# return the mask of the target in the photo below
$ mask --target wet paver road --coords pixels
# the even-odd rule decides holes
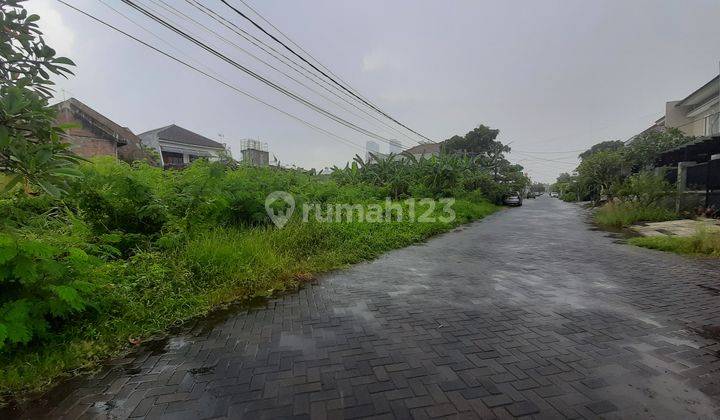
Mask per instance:
[[[77,380],[36,403],[21,416],[126,418],[140,416],[176,418],[349,418],[362,417],[409,418],[450,417],[487,418],[514,416],[592,418],[715,418],[720,407],[720,378],[717,341],[701,331],[720,324],[720,263],[693,259],[623,245],[606,233],[592,230],[581,207],[542,197],[422,244],[386,254],[377,260],[324,276],[315,285],[268,303],[264,307],[221,315],[213,323],[201,322],[184,333],[115,363],[96,377]]]

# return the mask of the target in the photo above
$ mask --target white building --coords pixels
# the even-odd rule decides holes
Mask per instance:
[[[396,155],[402,152],[402,143],[398,140],[394,139],[390,139],[389,142],[389,153],[395,154]]]
[[[147,147],[157,151],[161,158],[161,164],[165,167],[184,167],[196,159],[203,157],[212,160],[218,157],[220,154],[229,152],[225,145],[173,124],[171,125],[148,131],[138,135],[143,144]]]
[[[365,160],[370,162],[371,158],[372,160],[371,153],[376,156],[380,156],[380,148],[378,143],[374,141],[366,141],[365,150],[366,148]]]

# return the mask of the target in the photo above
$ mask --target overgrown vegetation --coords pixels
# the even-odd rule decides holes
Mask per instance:
[[[621,202],[615,203],[611,202],[604,205],[597,210],[594,217],[597,223],[603,226],[617,228],[628,227],[639,222],[655,222],[671,220],[677,218],[676,214],[672,211],[662,207],[654,206],[644,206],[637,203],[627,202]]]
[[[639,222],[656,222],[677,219],[677,214],[666,205],[661,204],[663,200],[672,197],[672,187],[663,179],[648,172],[642,172],[629,176],[621,184],[613,186],[615,193],[615,200],[607,202],[595,212],[595,219],[600,225],[617,228],[626,227]]]
[[[647,248],[683,254],[720,257],[720,233],[714,232],[710,232],[705,230],[699,232],[694,235],[689,237],[667,236],[656,236],[631,238],[629,241],[630,244]]]
[[[275,190],[291,191],[300,203],[383,203],[391,186],[366,184],[340,185],[332,180],[323,181],[304,172],[244,167],[231,169],[220,163],[198,161],[184,171],[167,171],[144,164],[129,165],[108,157],[81,165],[83,178],[70,184],[69,194],[60,200],[49,195],[27,196],[20,188],[0,200],[0,218],[3,222],[0,237],[0,282],[3,286],[0,321],[2,333],[0,360],[4,367],[0,390],[7,393],[36,388],[46,383],[47,379],[84,365],[123,347],[130,338],[147,337],[190,317],[202,314],[221,303],[262,296],[293,288],[310,275],[376,256],[383,252],[410,244],[464,222],[481,218],[497,209],[476,191],[457,191],[455,208],[458,218],[453,222],[420,223],[415,221],[319,223],[312,218],[304,224],[296,218],[282,230],[270,225],[264,207],[265,196]]]
[[[327,179],[310,171],[240,166],[227,156],[214,163],[199,159],[184,171],[166,171],[145,163],[126,164],[110,157],[84,161],[77,158],[62,140],[63,127],[55,127],[53,110],[47,106],[51,93],[50,73],[69,74],[70,59],[59,58],[43,43],[36,25],[38,16],[28,15],[16,0],[2,3],[1,14],[3,29],[0,116],[0,293],[0,394],[3,399],[45,387],[60,375],[86,367],[185,320],[206,313],[224,303],[267,296],[296,287],[317,273],[374,257],[390,249],[405,246],[493,212],[505,193],[522,189],[529,183],[520,166],[512,165],[503,156],[510,149],[496,140],[498,132],[482,125],[463,137],[455,136],[439,157],[390,156],[365,162],[359,158]],[[456,219],[447,221],[441,205],[430,211],[431,222],[392,218],[377,224],[357,220],[326,224],[313,218],[302,223],[298,211],[282,230],[272,226],[265,208],[265,197],[275,190],[292,193],[298,209],[305,203],[385,204],[389,196],[397,211],[410,212],[406,198],[453,197]]]
[[[359,183],[365,183],[386,188],[389,195],[394,198],[400,198],[408,196],[423,197],[443,197],[456,196],[462,192],[480,190],[489,199],[497,203],[501,202],[504,196],[517,191],[521,191],[530,186],[530,181],[523,172],[522,166],[510,163],[504,156],[511,149],[495,139],[500,131],[482,125],[462,136],[454,136],[442,143],[442,153],[438,156],[427,157],[423,156],[418,157],[408,154],[380,156],[373,155],[367,162],[358,157],[344,168],[335,168],[331,177],[341,185],[353,185]]]
[[[653,168],[653,164],[662,152],[690,142],[695,138],[684,135],[679,129],[670,128],[663,132],[651,131],[637,136],[627,144],[621,141],[607,141],[599,143],[579,155],[581,162],[573,174],[562,173],[553,186],[553,190],[559,192],[566,201],[592,201],[596,202],[612,200],[614,198],[622,198],[622,192],[628,179],[637,174],[646,173],[645,180],[654,178],[649,173]]]
[[[672,128],[665,131],[650,131],[637,136],[627,144],[621,141],[607,141],[599,143],[579,155],[581,162],[573,174],[561,173],[552,189],[559,192],[562,199],[566,201],[591,201],[596,205],[607,203],[596,211],[595,218],[599,224],[614,227],[622,227],[644,221],[662,221],[675,219],[679,216],[670,208],[674,194],[674,188],[666,182],[662,176],[653,174],[653,164],[662,152],[687,143],[693,140],[677,129]]]

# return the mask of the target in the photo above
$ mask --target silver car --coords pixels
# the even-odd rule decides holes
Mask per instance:
[[[523,198],[522,200],[522,195],[518,193],[514,193],[505,197],[503,200],[503,204],[507,205],[508,206],[521,206],[522,204]]]

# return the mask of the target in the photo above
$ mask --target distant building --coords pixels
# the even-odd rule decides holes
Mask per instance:
[[[242,162],[254,166],[260,166],[264,167],[269,165],[269,155],[267,142],[265,143],[257,140],[247,139],[242,141],[241,146]]]
[[[664,115],[658,119],[649,127],[638,134],[626,140],[626,144],[630,144],[633,140],[639,136],[653,132],[663,132],[669,128],[677,128],[686,135],[698,137],[707,136],[714,136],[720,134],[720,109],[718,104],[720,97],[720,75],[699,88],[684,99],[666,102]]]
[[[712,136],[720,133],[720,109],[719,105],[720,93],[720,76],[717,76],[680,101],[671,101],[666,103],[666,112],[664,117],[656,122],[667,128],[677,128],[686,134],[692,136]]]
[[[418,159],[423,156],[426,158],[430,158],[432,156],[439,156],[441,152],[442,141],[435,143],[425,143],[409,148],[402,153],[412,155]]]
[[[75,98],[71,98],[53,105],[57,111],[56,122],[60,124],[72,124],[76,126],[68,130],[64,138],[71,146],[71,150],[79,156],[87,158],[98,156],[113,156],[128,161],[141,160],[146,157],[139,138],[126,127],[119,125]]]
[[[371,154],[376,156],[380,155],[380,148],[378,143],[374,141],[366,141],[365,150],[366,148],[365,160],[369,162],[372,158]]]
[[[229,153],[225,145],[173,124],[168,126],[163,127],[148,131],[138,135],[144,145],[147,147],[157,151],[161,158],[161,164],[165,167],[184,167],[193,161],[198,158],[207,158],[211,160],[217,159],[222,153]]]
[[[395,154],[396,155],[401,153],[402,151],[402,143],[398,140],[394,139],[390,139],[388,143],[389,143],[389,153]]]

